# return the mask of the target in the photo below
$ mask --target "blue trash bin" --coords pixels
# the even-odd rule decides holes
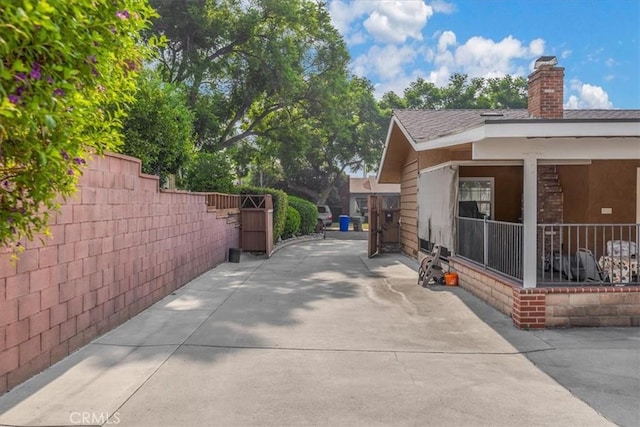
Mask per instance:
[[[350,217],[347,215],[340,215],[339,218],[340,231],[343,232],[347,232],[349,228]]]

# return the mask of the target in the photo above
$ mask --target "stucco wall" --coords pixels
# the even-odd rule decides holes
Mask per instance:
[[[16,264],[11,264],[6,250],[0,254],[0,394],[66,356],[71,352],[118,325],[199,275],[224,261],[229,247],[238,247],[239,229],[234,217],[218,216],[217,212],[208,212],[204,195],[174,192],[158,192],[158,178],[140,174],[140,160],[118,155],[93,158],[81,179],[77,195],[63,204],[61,213],[52,219],[50,226],[53,236],[43,248],[39,241],[24,243],[27,249]]]

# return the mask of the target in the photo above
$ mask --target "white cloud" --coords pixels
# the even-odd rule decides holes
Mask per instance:
[[[350,33],[351,22],[370,12],[371,2],[348,2],[340,0],[332,0],[329,5],[329,10],[333,25],[345,36]]]
[[[565,108],[570,109],[609,109],[613,108],[613,104],[609,100],[608,95],[601,87],[584,83],[577,80],[572,80],[570,84],[570,89],[573,94],[569,96],[567,103],[565,104]]]
[[[356,75],[371,77],[371,74],[376,74],[381,80],[389,80],[397,78],[403,74],[404,67],[413,62],[419,53],[419,51],[409,46],[403,46],[387,45],[383,47],[377,46],[372,46],[367,53],[356,58],[352,63],[352,70]]]
[[[418,40],[422,40],[422,31],[426,24],[429,17],[433,15],[433,8],[420,1],[393,1],[391,2],[380,2],[376,4],[376,8],[364,22],[363,24],[366,30],[378,41],[389,43],[400,43],[405,42],[409,37]]]
[[[400,43],[410,39],[422,40],[422,31],[425,27],[428,19],[433,15],[434,9],[423,1],[419,0],[405,1],[401,0],[389,1],[378,1],[374,0],[364,1],[331,0],[328,6],[333,25],[338,29],[348,42],[350,42],[352,33],[365,32],[377,41],[385,43]],[[443,2],[439,6],[442,10],[447,10],[447,4]],[[362,38],[358,36],[355,40],[360,43]]]
[[[446,2],[447,1],[441,0],[434,0],[430,2],[430,5],[436,13],[451,14],[457,11],[457,8],[455,4]]]
[[[498,42],[475,35],[462,45],[456,48],[455,55],[455,61],[460,71],[467,74],[471,77],[499,77],[508,74],[516,74],[517,68],[516,61],[531,58],[541,55],[544,51],[545,42],[541,39],[536,39],[530,42],[529,46],[525,46],[521,41],[509,36]]]
[[[561,51],[561,58],[564,59],[568,58],[572,53],[572,51],[568,49]]]
[[[616,63],[616,61],[612,58],[608,58],[605,62],[606,66],[611,67],[613,67]]]
[[[438,52],[442,52],[448,49],[449,46],[455,46],[456,44],[456,34],[451,31],[444,31],[440,36],[438,42]]]

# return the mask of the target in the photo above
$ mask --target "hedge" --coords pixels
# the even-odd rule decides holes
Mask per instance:
[[[300,229],[301,219],[300,212],[299,214],[298,210],[291,206],[287,207],[287,214],[285,222],[285,225],[282,237],[285,238],[289,238],[297,235]]]
[[[300,230],[301,234],[306,235],[312,234],[315,231],[318,217],[317,208],[312,202],[290,195],[288,197],[289,201],[289,205],[296,209],[299,213],[301,218]]]

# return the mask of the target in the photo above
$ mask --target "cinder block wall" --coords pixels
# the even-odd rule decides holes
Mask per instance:
[[[15,265],[10,263],[10,254],[0,250],[0,394],[56,362],[93,339],[117,326],[194,278],[225,260],[228,248],[239,246],[239,227],[232,217],[218,217],[216,212],[208,212],[204,195],[175,192],[159,192],[158,177],[140,174],[140,160],[125,156],[109,154],[103,157],[95,156],[81,178],[77,195],[64,203],[61,213],[51,220],[50,227],[53,236],[43,247],[39,240],[25,243],[26,250]]]

